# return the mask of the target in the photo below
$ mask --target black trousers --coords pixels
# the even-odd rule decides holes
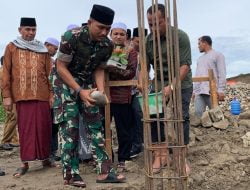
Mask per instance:
[[[51,152],[53,155],[54,157],[55,155],[53,154],[55,154],[58,149],[58,135],[59,125],[57,124],[52,124],[52,139],[51,148]]]
[[[52,129],[51,144],[51,156],[55,156],[56,153],[58,149],[58,138],[59,124],[55,124],[53,123],[52,125]],[[53,113],[53,108],[51,111],[51,115],[52,121],[53,121],[54,114]]]
[[[136,148],[141,148],[143,141],[143,124],[142,120],[143,116],[142,110],[140,105],[139,102],[137,95],[136,94],[132,96],[132,101],[131,105],[132,109],[132,128],[131,132],[132,140],[132,146],[134,146]]]
[[[131,122],[132,116],[131,105],[129,104],[117,104],[111,103],[111,111],[114,118],[117,133],[118,141],[118,145],[119,143],[118,150],[118,160],[119,162],[123,162],[130,159],[130,152],[132,145],[132,140],[130,130],[131,132]]]

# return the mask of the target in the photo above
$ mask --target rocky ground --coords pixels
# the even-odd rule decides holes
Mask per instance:
[[[249,137],[245,134],[250,131],[250,84],[239,83],[235,85],[227,87],[227,93],[226,100],[220,104],[220,107],[209,111],[203,114],[201,120],[195,117],[191,108],[191,134],[190,136],[191,140],[189,154],[188,158],[192,166],[192,172],[189,179],[189,183],[190,189],[201,190],[209,189],[214,190],[246,190],[250,189],[250,134],[248,133]],[[241,101],[242,113],[238,116],[233,116],[230,112],[230,101],[235,97]]]
[[[196,118],[193,113],[193,109],[191,106],[191,132],[190,136],[191,140],[188,157],[192,170],[187,182],[190,190],[250,190],[250,134],[246,135],[250,130],[250,85],[239,83],[235,86],[227,87],[227,94],[226,101],[221,104],[219,108],[210,111],[205,113],[202,119]],[[19,149],[16,148],[12,151],[4,151],[0,150],[0,165],[6,172],[6,176],[0,177],[0,189],[30,190],[37,189],[78,189],[72,187],[64,186],[63,183],[60,168],[42,168],[40,162],[33,162],[29,172],[24,176],[18,179],[13,178],[12,175],[19,164]],[[95,184],[95,178],[96,176],[92,167],[87,164],[81,164],[80,168],[81,174],[86,181],[88,190],[144,190],[143,157],[142,153],[138,158],[127,163],[128,171],[124,173],[128,178],[127,183],[121,184]],[[240,116],[234,116],[230,114],[230,110],[229,103],[235,95],[240,100],[243,108]],[[2,132],[2,126],[0,126],[0,137]]]

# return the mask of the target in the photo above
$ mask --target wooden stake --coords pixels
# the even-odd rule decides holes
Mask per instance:
[[[112,161],[112,141],[111,130],[110,123],[111,125],[110,110],[110,103],[108,103],[105,107],[105,147],[111,161]],[[110,100],[110,96],[109,83],[109,75],[106,71],[105,73],[105,92],[109,100]]]
[[[211,100],[211,104],[212,108],[214,108],[218,106],[218,100],[217,89],[216,82],[213,71],[214,70],[210,69],[208,71],[209,78],[210,94]]]

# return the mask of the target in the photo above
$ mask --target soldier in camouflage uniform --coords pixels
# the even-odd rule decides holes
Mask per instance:
[[[53,84],[55,93],[54,114],[54,122],[60,124],[60,135],[62,140],[61,149],[61,155],[63,167],[63,176],[66,184],[84,187],[86,186],[79,174],[78,146],[79,136],[79,113],[82,114],[92,137],[92,146],[93,156],[97,163],[97,173],[99,174],[96,181],[100,183],[105,182],[123,182],[126,178],[122,175],[117,175],[111,166],[111,162],[105,150],[103,134],[103,127],[101,121],[102,117],[99,113],[99,108],[95,105],[95,101],[90,96],[91,91],[94,83],[99,91],[104,91],[104,73],[103,66],[111,55],[113,49],[113,45],[107,37],[114,17],[114,11],[106,7],[99,5],[94,5],[90,17],[88,21],[88,25],[68,31],[63,35],[56,63],[57,71],[53,75]]]

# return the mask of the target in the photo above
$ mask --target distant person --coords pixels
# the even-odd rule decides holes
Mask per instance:
[[[132,44],[131,33],[131,29],[127,29],[126,32],[126,38],[125,45],[127,49],[128,49],[132,48]]]
[[[23,165],[14,173],[14,177],[19,177],[27,172],[29,168],[28,161],[41,160],[44,167],[45,166],[50,166],[49,157],[50,153],[51,131],[51,125],[50,106],[52,102],[52,98],[51,88],[48,77],[51,69],[51,59],[46,48],[42,42],[35,40],[37,27],[35,18],[21,18],[20,26],[18,29],[21,35],[7,45],[4,56],[3,73],[3,104],[6,110],[11,111],[13,107],[13,103],[16,103],[18,121],[17,119],[20,142],[20,157]]]
[[[131,39],[131,29],[127,29],[127,34],[126,32],[127,39],[125,40],[130,41]]]
[[[68,25],[66,29],[67,31],[77,28],[79,28],[79,26],[75,24],[72,24]],[[86,26],[87,24],[88,23],[83,23],[82,26]]]
[[[60,161],[60,156],[57,155],[58,147],[58,125],[54,123],[53,118],[53,109],[51,109],[52,125],[52,134],[51,145],[51,149],[50,160],[54,166],[57,166],[53,163],[56,161]],[[52,57],[56,55],[59,45],[59,41],[57,39],[50,37],[45,40],[44,44],[46,47],[50,56],[51,56],[51,60],[52,66],[51,64],[52,70],[51,68],[51,72],[52,74],[54,69],[55,71],[55,61]],[[53,104],[55,102],[54,100]]]
[[[197,65],[196,72],[195,76],[197,77],[208,76],[208,70],[211,69],[213,70],[217,85],[217,89],[218,99],[219,101],[223,101],[225,96],[224,91],[225,91],[226,83],[226,70],[225,59],[222,53],[218,52],[213,49],[212,48],[212,40],[210,36],[203,36],[198,39],[198,47],[200,52],[204,54],[199,57],[197,61]],[[207,106],[211,109],[210,93],[209,82],[195,82],[194,85],[194,90],[193,92],[195,97],[194,100],[195,110],[195,114],[200,117],[201,117]]]
[[[52,57],[56,55],[59,45],[59,41],[57,39],[50,37],[46,39],[44,44],[48,50],[49,55]]]
[[[96,162],[96,171],[98,174],[96,181],[98,183],[110,183],[125,182],[125,176],[116,174],[111,164],[111,161],[105,149],[103,135],[102,117],[99,113],[99,107],[95,103],[96,101],[90,96],[96,87],[99,91],[104,92],[104,67],[111,54],[113,49],[113,45],[107,37],[114,17],[114,11],[107,7],[100,5],[94,5],[91,11],[90,17],[87,25],[77,29],[66,31],[62,37],[56,64],[57,70],[57,74],[54,80],[61,91],[61,102],[57,108],[57,113],[54,117],[60,122],[59,130],[62,141],[61,157],[64,183],[72,186],[83,187],[87,186],[79,174],[79,157],[78,153],[79,133],[79,114],[81,113],[88,129],[90,132],[92,140],[91,144],[93,156]]]
[[[17,122],[16,115],[16,108],[15,104],[13,104],[13,108],[11,111],[7,111],[6,109],[6,116],[4,124],[3,137],[1,142],[0,149],[5,150],[12,150],[14,146],[15,147],[19,146],[19,142],[16,127]],[[2,55],[1,60],[0,76],[1,100],[2,103],[2,85],[3,69],[2,64],[3,66],[3,59],[4,57]]]

